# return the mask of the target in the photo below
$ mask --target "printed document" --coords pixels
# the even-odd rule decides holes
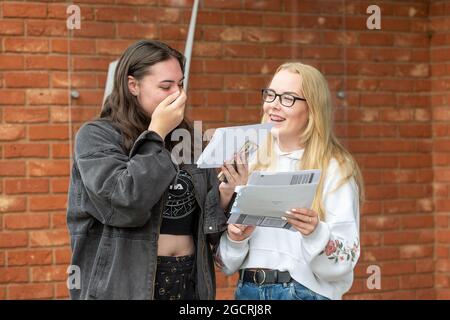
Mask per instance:
[[[280,218],[289,210],[295,208],[310,208],[312,204],[320,178],[320,170],[302,170],[304,171],[286,172],[253,172],[249,178],[248,184],[245,186],[237,187],[235,191],[237,194],[231,209],[228,223],[283,228],[295,231],[295,229],[286,221]]]

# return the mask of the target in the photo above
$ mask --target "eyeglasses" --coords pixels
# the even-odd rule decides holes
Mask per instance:
[[[298,99],[299,100],[306,101],[306,99],[294,96],[290,94],[285,93],[283,94],[277,94],[274,90],[270,89],[262,89],[262,98],[264,102],[268,102],[269,103],[275,101],[276,97],[278,96],[282,105],[286,107],[292,107]]]

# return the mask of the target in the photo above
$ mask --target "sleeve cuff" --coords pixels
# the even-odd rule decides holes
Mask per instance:
[[[225,230],[224,235],[226,237],[226,241],[228,250],[232,251],[236,251],[237,254],[240,254],[244,248],[248,246],[248,242],[251,236],[245,239],[240,241],[236,241],[231,239],[228,234]]]

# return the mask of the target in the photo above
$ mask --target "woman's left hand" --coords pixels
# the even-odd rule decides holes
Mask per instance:
[[[287,221],[297,230],[305,236],[311,234],[316,228],[319,223],[319,219],[318,215],[315,211],[305,208],[294,208],[288,211],[287,210],[285,216]]]

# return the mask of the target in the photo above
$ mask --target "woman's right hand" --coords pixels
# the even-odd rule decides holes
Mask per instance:
[[[181,90],[170,95],[165,98],[155,109],[152,114],[150,124],[148,128],[149,131],[153,131],[159,134],[162,138],[164,140],[167,135],[180,124],[184,117],[185,104],[187,97],[185,91]]]
[[[219,186],[220,198],[221,207],[224,209],[227,208],[231,199],[236,186],[241,186],[247,184],[248,176],[248,165],[247,160],[245,155],[241,154],[236,154],[232,162],[223,164],[225,165],[222,168],[222,172],[225,176],[228,182],[221,182]],[[230,163],[235,163],[236,167],[235,167]]]
[[[229,224],[227,228],[228,236],[231,240],[236,241],[241,241],[249,237],[253,232],[255,228],[255,226],[246,225],[238,224]]]

